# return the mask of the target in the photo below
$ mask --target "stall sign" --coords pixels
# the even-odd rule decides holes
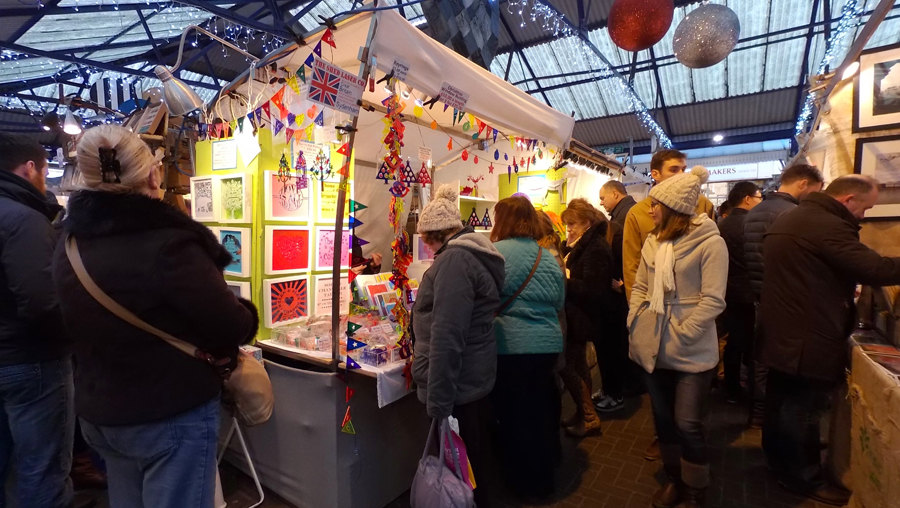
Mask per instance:
[[[418,161],[426,163],[432,160],[432,150],[428,147],[420,146],[418,149]]]
[[[708,167],[710,182],[736,181],[751,180],[762,180],[770,178],[774,175],[780,173],[782,169],[782,165],[780,161],[766,161],[764,162],[737,164],[722,166],[712,166]]]
[[[461,111],[465,111],[469,95],[463,91],[453,86],[446,82],[443,82],[440,93],[440,101],[446,105]]]
[[[410,65],[402,60],[396,59],[393,64],[392,70],[394,78],[400,82],[404,82],[406,81]]]
[[[312,74],[309,81],[308,100],[351,115],[359,115],[359,102],[362,97],[365,82],[356,76],[319,58],[315,58],[312,69]]]

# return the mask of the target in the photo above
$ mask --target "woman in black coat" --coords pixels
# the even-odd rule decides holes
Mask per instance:
[[[602,213],[582,198],[571,200],[561,217],[567,228],[567,246],[571,248],[565,258],[567,277],[565,310],[567,322],[566,366],[560,374],[576,405],[576,413],[573,418],[563,423],[568,434],[579,437],[600,431],[600,422],[591,399],[591,376],[586,357],[586,344],[602,332],[602,328],[607,321],[604,317],[608,310],[611,300],[613,273],[613,257],[610,245],[606,238],[609,225]]]
[[[67,329],[74,341],[77,364],[75,405],[86,440],[106,460],[111,507],[213,508],[221,378],[212,366],[175,348],[158,337],[129,324],[96,301],[79,281],[61,245],[54,258],[54,279]],[[78,166],[84,178],[84,189],[70,197],[64,232],[75,239],[88,275],[109,297],[151,325],[193,345],[219,359],[236,359],[239,345],[251,341],[258,328],[258,315],[252,303],[237,298],[228,288],[221,273],[232,259],[208,229],[159,199],[159,162],[137,135],[120,127],[106,125],[87,130],[78,145]]]

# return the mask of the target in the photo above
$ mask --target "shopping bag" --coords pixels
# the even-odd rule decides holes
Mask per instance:
[[[437,428],[441,437],[440,442],[444,442],[443,436],[450,433],[448,421],[445,417],[439,424],[437,418],[433,421],[422,457],[412,484],[410,499],[411,508],[471,508],[475,505],[473,492],[462,478],[461,469],[457,450],[452,439],[447,440],[452,457],[453,469],[448,468],[445,462],[445,446],[439,446],[439,458],[428,454],[433,443],[435,431]]]
[[[460,468],[462,472],[461,479],[473,490],[477,487],[471,465],[468,459],[466,447],[462,439],[454,430],[454,424],[451,422],[448,433],[444,435],[442,442],[445,454],[445,465],[453,471],[454,466],[451,445],[451,440],[457,451]]]

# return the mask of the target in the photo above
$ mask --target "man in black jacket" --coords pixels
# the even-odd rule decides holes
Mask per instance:
[[[624,229],[625,221],[629,211],[636,203],[633,197],[627,194],[624,184],[616,180],[610,180],[603,185],[600,190],[599,196],[601,204],[610,216],[610,220]]]
[[[12,464],[17,470],[16,494],[19,506],[61,508],[69,506],[72,501],[72,486],[68,477],[71,466],[74,424],[72,367],[51,273],[51,262],[57,237],[51,224],[62,208],[45,197],[46,153],[40,145],[28,138],[0,132],[0,276],[0,422],[4,427],[0,434],[0,469],[3,483]]]
[[[724,357],[725,390],[728,402],[737,403],[741,396],[740,376],[741,364],[751,366],[750,357],[755,324],[755,311],[754,300],[749,287],[749,279],[744,258],[744,221],[750,211],[763,201],[759,187],[751,182],[737,182],[729,194],[728,201],[732,207],[729,215],[718,223],[719,231],[727,246],[729,255],[725,324],[728,334]]]
[[[829,405],[831,394],[843,379],[847,360],[847,339],[853,327],[855,287],[858,283],[877,286],[900,284],[900,258],[884,258],[859,242],[859,221],[877,200],[878,190],[876,181],[859,174],[837,178],[824,192],[811,194],[794,210],[782,216],[769,230],[764,242],[765,267],[762,296],[759,310],[761,333],[760,361],[770,368],[768,379],[763,442],[769,466],[785,487],[815,500],[839,506],[846,504],[850,493],[824,481],[820,459],[819,421]]]
[[[748,213],[744,221],[744,252],[750,287],[757,305],[762,291],[763,277],[763,237],[778,217],[797,207],[800,201],[808,195],[821,190],[824,183],[823,175],[816,167],[803,164],[795,164],[786,169],[782,174],[778,191],[767,195],[765,200]],[[750,427],[761,428],[763,421],[766,382],[768,369],[759,362],[755,362],[751,387]]]

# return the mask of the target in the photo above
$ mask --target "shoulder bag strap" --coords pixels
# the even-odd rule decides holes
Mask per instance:
[[[215,366],[215,359],[195,346],[154,327],[142,320],[110,297],[96,284],[87,272],[79,252],[75,238],[71,235],[66,238],[65,246],[66,254],[78,279],[91,296],[104,307],[122,320],[159,338],[186,354],[207,362]]]
[[[529,274],[525,280],[515,293],[500,306],[494,315],[495,317],[501,314],[524,290],[534,275],[538,267],[542,257],[543,248],[538,245],[538,252],[536,260]]]

